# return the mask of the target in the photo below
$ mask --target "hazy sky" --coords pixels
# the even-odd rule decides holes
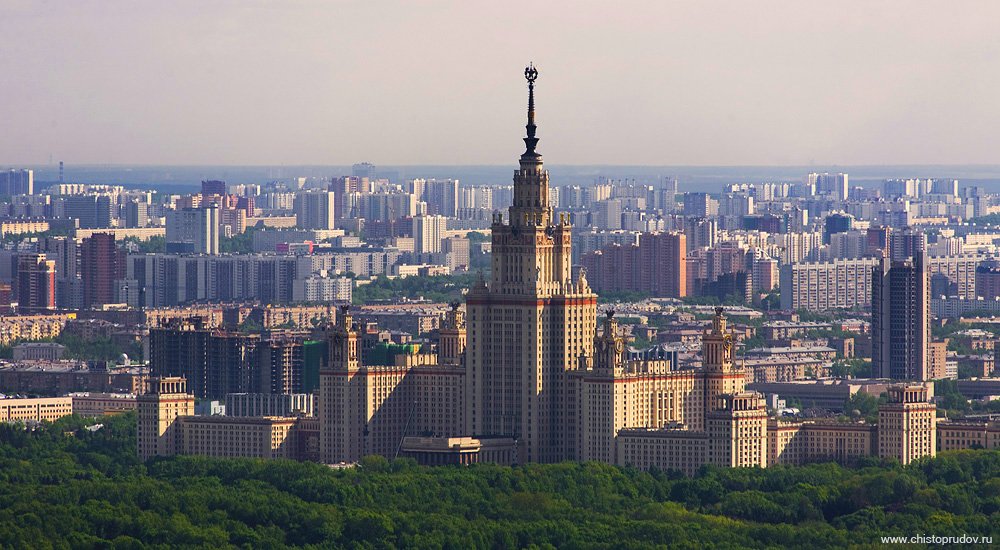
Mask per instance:
[[[4,129],[0,134],[0,164],[49,162],[139,164],[348,164],[365,160],[378,164],[514,164],[523,147],[526,89],[521,72],[529,60],[540,66],[537,96],[540,151],[549,164],[722,165],[1000,163],[1000,3],[993,1],[806,1],[494,2],[278,1],[0,0],[0,100]]]

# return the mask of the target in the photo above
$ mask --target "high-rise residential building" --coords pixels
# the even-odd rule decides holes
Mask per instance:
[[[441,253],[444,257],[441,263],[449,268],[453,271],[466,270],[470,267],[470,243],[469,239],[460,237],[447,237],[441,240]]]
[[[206,254],[214,255],[219,253],[219,227],[220,219],[219,208],[213,206],[204,208],[186,208],[168,211],[166,217],[166,240],[167,252]]]
[[[303,229],[335,229],[338,216],[336,216],[336,193],[319,190],[311,190],[297,193],[295,198],[294,209],[296,217],[296,225]]]
[[[684,232],[687,238],[686,241],[688,251],[700,248],[713,246],[716,241],[718,229],[718,225],[716,220],[702,217],[700,218],[684,218]]]
[[[99,228],[97,207],[97,201],[98,197],[93,195],[71,195],[69,196],[60,197],[63,217],[71,219],[77,219],[79,228]]]
[[[925,233],[918,229],[910,228],[906,228],[901,231],[891,232],[889,235],[889,251],[888,258],[894,261],[905,260],[926,252],[927,246],[927,237]]]
[[[153,456],[168,456],[176,454],[180,444],[179,429],[174,422],[179,416],[193,415],[195,397],[187,393],[186,382],[183,377],[154,377],[149,380],[150,391],[137,397],[137,451],[140,459],[145,460]]]
[[[376,169],[373,164],[366,162],[353,164],[352,171],[353,178],[366,178],[369,182],[374,182],[376,178]]]
[[[80,245],[80,271],[83,287],[83,307],[88,308],[116,302],[116,282],[126,278],[126,253],[117,247],[114,235],[109,233],[97,233],[83,239]]]
[[[847,232],[852,229],[854,221],[854,217],[848,214],[838,213],[834,213],[826,217],[824,224],[824,243],[829,244],[831,240],[831,235],[838,233]]]
[[[676,208],[676,196],[678,188],[678,183],[676,178],[664,178],[659,194],[658,207],[666,214],[670,214],[674,212]]]
[[[993,299],[1000,298],[1000,267],[985,265],[981,265],[976,268],[976,296],[988,299]]]
[[[870,258],[861,259],[840,259],[829,262],[817,263],[804,262],[782,265],[779,272],[781,303],[781,309],[792,310],[804,309],[815,311],[860,307],[870,304],[873,286],[872,277],[872,270],[877,264],[877,260]]]
[[[224,196],[228,194],[227,185],[225,181],[211,180],[202,181],[201,190],[202,197],[206,199],[214,195],[219,196]]]
[[[718,201],[706,193],[686,193],[684,199],[684,217],[706,218],[718,215],[719,207]]]
[[[149,203],[134,200],[126,204],[125,212],[126,228],[136,228],[147,227],[149,220]]]
[[[190,392],[200,398],[222,398],[228,393],[268,393],[270,389],[270,374],[265,376],[261,367],[261,339],[259,335],[226,332],[205,328],[201,318],[170,320],[160,327],[150,329],[149,344],[150,372],[152,376],[179,376],[185,378],[190,387]]]
[[[931,188],[930,192],[933,194],[949,195],[954,197],[958,197],[958,180],[950,179],[934,179],[931,184]]]
[[[33,171],[24,169],[20,170],[14,169],[6,171],[0,171],[0,194],[9,195],[33,195]]]
[[[549,177],[537,148],[533,87],[537,71],[529,67],[525,74],[529,84],[529,98],[526,147],[514,176],[514,196],[507,223],[498,218],[492,225],[492,266],[490,280],[477,282],[467,296],[468,319],[467,390],[467,433],[515,436],[519,441],[519,455],[524,461],[552,462],[576,457],[575,400],[568,378],[578,367],[578,359],[591,346],[596,323],[596,297],[583,275],[573,280],[571,268],[571,227],[565,219],[554,220],[549,200]]]
[[[350,216],[349,197],[359,193],[366,194],[370,192],[370,179],[352,176],[343,176],[345,177],[334,178],[329,185],[329,189],[334,195],[334,218],[339,219]]]
[[[593,208],[595,219],[594,225],[601,230],[617,230],[622,228],[621,220],[622,208],[622,201],[619,199],[607,199],[594,203]]]
[[[458,180],[451,179],[441,180],[432,179],[424,181],[424,188],[422,197],[418,195],[418,199],[426,202],[429,213],[447,217],[454,217],[457,215],[458,199]]]
[[[878,456],[882,458],[894,458],[904,465],[924,456],[935,456],[937,448],[936,419],[937,406],[929,402],[928,389],[926,385],[902,385],[890,387],[887,392],[889,401],[879,407],[878,434]]]
[[[55,261],[46,259],[46,254],[27,254],[19,256],[17,274],[18,302],[18,311],[23,314],[36,314],[49,312],[55,309],[56,283],[56,274]]]
[[[687,283],[686,278],[686,269],[687,237],[683,233],[671,232],[669,233],[645,233],[639,236],[639,268],[640,288],[654,296],[680,298],[686,296]]]
[[[846,200],[848,197],[849,181],[848,175],[842,173],[832,174],[826,173],[820,174],[816,173],[812,173],[806,176],[806,183],[815,186],[816,193],[820,195],[828,195],[837,200]]]
[[[447,236],[447,220],[444,216],[426,215],[412,217],[412,233],[414,241],[414,253],[440,253],[442,240]]]
[[[910,260],[894,261],[882,259],[872,272],[872,373],[874,377],[920,381],[928,379],[928,346],[930,342],[930,296],[929,275],[923,254],[919,254]]]

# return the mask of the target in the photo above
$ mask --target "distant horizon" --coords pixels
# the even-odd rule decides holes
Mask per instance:
[[[574,167],[602,159],[614,166],[881,166],[933,162],[942,165],[989,165],[1000,160],[1000,104],[993,89],[1000,80],[1000,44],[995,40],[1000,4],[979,0],[953,4],[896,0],[851,4],[818,1],[615,3],[506,2],[502,7],[481,3],[335,2],[172,2],[149,5],[119,0],[47,3],[3,0],[4,72],[0,90],[8,114],[0,141],[3,155],[37,167],[47,159],[147,166],[247,166],[269,158],[293,165],[349,158],[395,159],[399,165],[468,163],[472,166],[500,166],[517,160],[526,121],[527,86],[522,72],[530,61],[539,68],[535,98],[540,152]]]
[[[702,191],[717,193],[727,183],[794,183],[810,172],[847,172],[852,186],[877,187],[886,178],[957,179],[960,186],[979,186],[990,192],[1000,192],[1000,164],[854,165],[790,165],[696,166],[595,164],[591,165],[547,164],[553,186],[591,186],[596,179],[627,180],[643,185],[656,185],[668,178],[677,178],[679,192]],[[65,183],[106,184],[148,189],[160,188],[174,192],[196,191],[203,180],[222,180],[230,184],[264,184],[296,177],[331,178],[351,174],[353,164],[263,165],[216,165],[64,164]],[[462,186],[485,185],[510,185],[516,162],[486,165],[404,164],[390,165],[374,164],[377,174],[390,174],[394,184],[414,178],[458,179]],[[34,169],[36,185],[43,186],[58,183],[58,163],[1,167]]]

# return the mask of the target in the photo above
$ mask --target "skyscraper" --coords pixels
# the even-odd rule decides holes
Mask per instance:
[[[115,295],[116,281],[126,278],[126,254],[117,248],[114,235],[109,233],[98,233],[83,239],[80,248],[80,262],[83,287],[83,306],[87,308],[115,302]]]
[[[565,217],[556,222],[549,201],[549,177],[537,148],[533,87],[538,71],[530,65],[525,71],[529,92],[526,147],[513,178],[514,196],[507,223],[497,217],[492,226],[492,267],[490,281],[479,280],[467,295],[468,325],[467,382],[467,433],[516,436],[520,442],[519,456],[525,461],[552,462],[576,457],[575,402],[568,376],[577,369],[580,356],[590,352],[596,324],[596,298],[582,273],[575,281],[571,275],[571,227]]]
[[[34,314],[45,313],[55,309],[55,276],[56,272],[54,260],[47,260],[45,254],[27,254],[19,257],[18,268],[18,290],[19,312],[23,314]]]
[[[0,172],[0,194],[19,195],[29,195],[33,194],[33,170],[19,170],[11,169],[10,171]]]
[[[441,252],[441,247],[442,239],[446,237],[446,218],[442,216],[428,216],[417,216],[412,219],[412,233],[414,240],[414,252],[419,253],[434,253]]]
[[[930,295],[929,278],[923,254],[918,254],[911,259],[894,261],[882,259],[873,270],[872,281],[872,371],[873,377],[922,381],[928,378],[928,345],[930,341],[929,302]]]
[[[811,173],[806,178],[805,183],[808,185],[813,185],[817,194],[831,196],[837,200],[846,200],[848,196],[849,179],[847,174],[840,173],[834,174],[825,173],[821,174],[815,173]]]
[[[312,190],[314,191],[301,192],[296,195],[294,203],[294,210],[298,227],[305,229],[334,229],[336,225],[336,194],[333,192]]]
[[[186,208],[167,212],[166,221],[166,236],[167,252],[187,252],[201,254],[219,254],[219,208],[214,206],[206,208]]]

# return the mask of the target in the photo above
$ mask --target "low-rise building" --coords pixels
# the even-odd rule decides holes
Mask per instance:
[[[0,422],[54,421],[64,416],[73,414],[73,408],[72,397],[48,397],[46,398],[8,398],[0,399]]]
[[[252,393],[230,393],[225,396],[227,414],[231,416],[283,416],[292,417],[301,415],[314,416],[314,394],[274,394]]]
[[[66,347],[60,344],[52,342],[26,342],[15,345],[12,349],[14,361],[32,361],[36,360],[53,361],[57,361],[61,360],[66,351]]]
[[[72,400],[73,413],[83,416],[101,416],[126,412],[136,410],[137,402],[137,394],[129,394],[86,392],[75,392],[68,395]]]

